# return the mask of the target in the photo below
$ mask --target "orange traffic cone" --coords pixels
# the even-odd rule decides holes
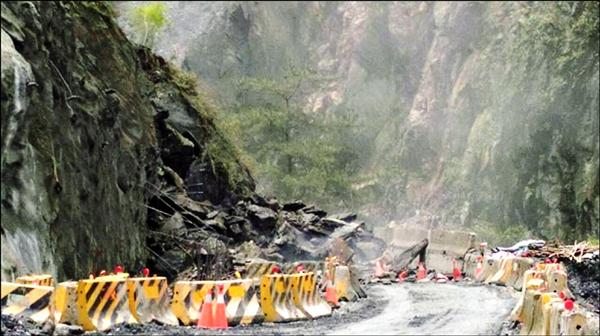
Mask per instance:
[[[326,302],[336,307],[339,306],[338,298],[337,297],[337,293],[328,270],[327,269],[326,274],[327,280],[325,298]]]
[[[216,309],[212,329],[228,329],[228,323],[226,315],[226,307],[224,297],[224,285],[218,285],[218,295],[216,305]]]
[[[213,311],[212,292],[212,288],[206,293],[204,302],[202,304],[199,319],[198,317],[196,328],[212,328],[213,324]]]
[[[418,265],[418,269],[416,279],[417,281],[420,280],[424,279],[426,276],[426,270],[421,262],[419,262]]]
[[[454,281],[459,281],[461,278],[461,272],[459,268],[457,266],[456,259],[453,259],[453,273]]]
[[[479,259],[478,257],[477,267],[476,265],[475,274],[475,278],[478,279],[482,272],[483,268],[482,262],[480,257]]]
[[[404,271],[399,273],[398,276],[398,282],[401,283],[408,277],[408,270],[404,270]]]
[[[385,271],[382,265],[382,263],[381,259],[379,260],[377,260],[375,264],[375,268],[374,273],[375,273],[375,277],[382,277]]]

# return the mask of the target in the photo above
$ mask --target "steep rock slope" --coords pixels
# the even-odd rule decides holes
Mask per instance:
[[[593,3],[516,3],[340,2],[240,3],[230,2],[167,4],[172,23],[158,40],[157,51],[201,75],[224,106],[235,106],[236,81],[243,76],[277,77],[288,62],[313,68],[329,79],[328,83],[305,97],[306,110],[324,114],[356,114],[360,120],[367,149],[357,147],[364,159],[363,182],[357,185],[361,193],[371,193],[373,202],[365,204],[365,210],[382,221],[406,218],[429,213],[442,216],[442,225],[459,225],[475,228],[492,226],[503,233],[515,226],[524,228],[514,234],[520,237],[530,231],[539,236],[578,239],[597,234],[599,227],[598,63],[598,5]],[[138,4],[132,1],[121,6],[126,9]]]
[[[2,92],[1,101],[2,141],[1,146],[2,182],[1,206],[2,238],[2,280],[28,272],[50,272],[61,278],[85,277],[89,273],[121,262],[131,269],[138,268],[147,255],[146,247],[148,203],[162,191],[165,183],[189,187],[190,193],[185,199],[218,203],[235,203],[239,197],[253,192],[254,184],[246,168],[240,164],[235,150],[214,125],[211,115],[212,108],[204,103],[192,80],[179,72],[145,49],[138,49],[129,42],[114,21],[110,6],[99,3],[25,2],[2,2]]]

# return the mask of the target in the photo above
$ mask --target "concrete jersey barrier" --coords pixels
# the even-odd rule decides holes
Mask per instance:
[[[294,289],[299,286],[300,275],[294,275],[275,274],[262,276],[260,288],[261,306],[265,316],[265,320],[269,322],[286,322],[309,318],[295,303],[299,300],[295,296],[298,292]]]
[[[19,317],[24,316],[30,318],[36,322],[43,323],[51,317],[51,302],[55,287],[31,285],[17,283],[1,282],[1,307],[2,313]]]
[[[167,279],[164,277],[144,277],[140,278],[129,278],[126,280],[127,286],[129,307],[130,311],[137,321],[143,323],[147,323],[155,320],[165,324],[174,325],[178,325],[178,321],[176,317],[170,310]]]
[[[78,281],[65,281],[57,284],[55,291],[54,302],[54,322],[59,323],[77,325],[79,320],[77,309],[77,293]]]
[[[119,323],[134,323],[136,320],[130,311],[128,301],[128,293],[126,281],[126,277],[116,275],[114,276],[105,276],[94,279],[79,280],[77,290],[77,308],[79,324],[87,331],[96,330],[103,331]]]

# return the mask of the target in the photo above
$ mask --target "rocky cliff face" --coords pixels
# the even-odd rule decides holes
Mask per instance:
[[[235,81],[244,76],[274,76],[289,62],[311,67],[329,78],[328,84],[305,97],[306,110],[316,113],[351,113],[359,117],[370,151],[362,154],[366,163],[362,174],[371,180],[358,186],[365,193],[373,192],[373,202],[364,209],[382,220],[411,217],[416,209],[441,215],[443,224],[475,228],[492,223],[502,232],[516,223],[537,235],[575,239],[597,232],[599,223],[598,134],[598,5],[578,3],[563,4],[437,3],[420,2],[358,3],[353,2],[231,3],[182,3],[169,3],[169,15],[175,19],[157,44],[157,51],[201,75],[224,107],[235,104]],[[566,46],[578,56],[570,57],[560,46]],[[127,10],[135,2],[121,5]],[[572,36],[582,37],[574,43]]]
[[[177,188],[184,190],[180,202],[236,203],[239,198],[252,192],[254,184],[247,170],[239,161],[235,150],[222,135],[212,121],[212,107],[204,102],[192,79],[176,70],[146,49],[139,49],[130,43],[114,21],[110,6],[96,3],[20,2],[2,2],[2,45],[1,146],[2,184],[1,205],[2,215],[2,280],[28,272],[50,272],[61,278],[86,277],[88,273],[120,263],[131,269],[137,269],[147,256],[148,210],[154,199]]]

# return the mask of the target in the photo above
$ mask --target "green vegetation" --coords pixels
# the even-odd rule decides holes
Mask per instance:
[[[165,15],[165,5],[160,2],[150,3],[141,5],[132,9],[130,13],[130,21],[136,35],[135,39],[137,43],[150,47],[154,46],[157,36],[166,24],[168,24],[168,20]]]
[[[353,174],[357,172],[358,156],[348,144],[354,134],[354,123],[351,118],[345,117],[325,118],[319,114],[303,111],[301,103],[306,89],[318,86],[321,80],[314,72],[307,69],[299,69],[290,65],[281,78],[274,79],[260,78],[246,78],[238,82],[241,94],[240,103],[233,112],[223,118],[222,123],[227,130],[250,156],[251,165],[255,167],[254,173],[262,180],[265,188],[284,200],[304,199],[332,207],[346,207],[352,200],[352,191],[350,187]]]

